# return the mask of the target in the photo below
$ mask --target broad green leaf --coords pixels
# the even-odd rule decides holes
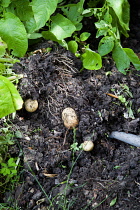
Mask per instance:
[[[71,41],[69,41],[68,44],[68,50],[70,51],[74,54],[77,52],[78,46],[77,42],[73,40]]]
[[[25,23],[25,27],[28,34],[32,34],[36,29],[37,27],[34,17],[31,17],[29,21],[28,19]]]
[[[114,38],[110,36],[106,36],[102,38],[99,43],[98,50],[99,54],[102,56],[103,56],[111,52],[114,46]]]
[[[5,53],[6,47],[7,49],[7,45],[0,37],[0,57],[2,57]]]
[[[91,34],[92,33],[84,32],[81,34],[80,35],[80,40],[82,41],[86,41],[89,37]]]
[[[9,114],[15,112],[17,110],[21,109],[23,104],[23,101],[14,85],[6,78],[2,76],[0,76],[0,118],[1,118],[8,115]]]
[[[110,206],[114,206],[116,204],[117,198],[116,196],[110,203]]]
[[[8,7],[11,2],[11,0],[1,0],[1,6],[4,7]]]
[[[107,10],[106,14],[105,12],[103,19],[104,17],[105,23],[106,21],[109,25],[110,24],[112,23],[112,17],[110,13],[109,14],[109,10]]]
[[[58,40],[54,34],[52,32],[48,31],[43,31],[42,34],[43,38],[45,39],[54,41],[58,43],[62,46],[66,48],[67,50],[68,48],[67,44],[65,40]]]
[[[112,52],[112,56],[116,64],[118,70],[122,73],[126,75],[126,71],[125,69],[129,68],[130,64],[130,61],[127,55],[121,46],[120,43],[116,42]]]
[[[123,48],[123,49],[126,53],[130,60],[133,64],[135,66],[136,70],[140,70],[140,60],[137,55],[136,55],[132,49],[128,48]]]
[[[68,19],[63,16],[64,15],[58,14],[55,16],[51,17],[52,22],[51,26],[51,30],[50,31],[55,35],[58,40],[61,40],[71,36],[72,34],[76,29],[76,28],[72,22]]]
[[[113,9],[115,13],[118,18],[120,24],[124,30],[127,36],[127,30],[129,30],[129,26],[130,14],[130,7],[128,1],[129,0],[114,0],[116,1],[110,0],[106,0],[108,3],[111,8],[112,6],[112,10]]]
[[[20,57],[24,56],[25,52],[26,52],[28,47],[28,43],[26,31],[24,26],[18,17],[13,14],[9,12],[8,12],[4,14],[4,18],[1,18],[0,21],[0,35],[2,39],[3,40],[7,43],[8,47],[8,49],[13,50],[12,54],[18,57]]]
[[[33,17],[33,13],[32,8],[29,4],[30,2],[28,0],[24,0],[24,4],[23,1],[13,1],[11,5],[10,4],[11,9],[13,6],[14,10],[14,14],[16,14],[19,18],[21,21],[25,21],[30,20],[31,17]]]
[[[67,17],[76,27],[77,29],[77,24],[83,19],[82,12],[83,12],[83,8],[84,0],[80,0],[80,2],[76,4],[71,5],[71,7],[67,7],[67,8],[65,7],[61,8],[64,13],[64,15],[68,16]]]
[[[56,42],[60,42],[59,41],[53,33],[49,31],[42,31],[42,34],[43,38],[48,39],[46,40],[51,40]]]
[[[86,48],[86,50],[84,54],[82,56],[83,64],[84,68],[88,69],[89,70],[97,70],[101,68],[102,66],[102,61],[101,56],[97,53],[88,48]]]
[[[33,34],[28,34],[28,39],[37,39],[42,37],[42,34],[40,33],[31,33]]]
[[[34,16],[36,23],[36,30],[39,29],[44,26],[46,22],[50,19],[50,15],[55,11],[57,6],[58,0],[31,0],[33,1],[29,4],[32,6],[32,11],[33,9]]]

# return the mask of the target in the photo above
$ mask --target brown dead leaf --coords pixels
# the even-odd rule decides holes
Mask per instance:
[[[57,174],[53,174],[43,173],[43,175],[47,177],[52,178],[57,176]]]

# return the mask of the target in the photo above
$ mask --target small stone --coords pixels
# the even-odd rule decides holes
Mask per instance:
[[[59,191],[61,195],[62,194],[66,195],[66,196],[70,194],[71,190],[69,185],[64,184],[60,187]]]
[[[42,193],[43,192],[38,191],[33,195],[32,199],[35,200],[37,200],[41,197]]]

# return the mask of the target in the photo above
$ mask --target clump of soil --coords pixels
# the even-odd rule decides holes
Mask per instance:
[[[23,161],[24,169],[22,173],[23,177],[22,182],[13,193],[12,201],[16,200],[21,209],[63,209],[64,204],[71,209],[77,210],[82,208],[89,209],[114,209],[110,204],[113,199],[117,198],[115,209],[134,209],[139,209],[140,165],[139,161],[140,153],[140,149],[119,141],[108,138],[109,133],[114,130],[128,132],[139,135],[140,117],[138,110],[140,107],[140,73],[136,71],[130,71],[126,77],[117,71],[111,58],[105,59],[103,67],[100,71],[89,71],[85,70],[79,74],[81,67],[81,62],[69,52],[59,47],[48,53],[38,52],[26,58],[22,58],[20,63],[17,63],[14,68],[16,72],[24,75],[19,84],[19,92],[24,100],[30,98],[38,101],[39,106],[36,112],[31,113],[27,112],[24,108],[18,112],[16,117],[13,122],[23,135],[18,140],[23,151]],[[72,129],[67,130],[63,123],[61,116],[62,110],[67,107],[72,107],[78,115],[79,123],[74,133]],[[80,145],[83,141],[89,139],[94,142],[94,149],[90,152],[85,152],[80,150],[73,153],[71,146],[75,141]],[[111,93],[116,94],[122,94],[126,97],[127,101],[131,101],[133,113],[135,119],[128,117],[128,111],[125,105],[117,99],[105,94]],[[126,85],[129,87],[133,97],[125,93],[122,85]],[[6,194],[4,200],[5,202],[10,194]],[[66,191],[66,185],[65,180],[68,180]],[[52,201],[53,208],[48,199]]]

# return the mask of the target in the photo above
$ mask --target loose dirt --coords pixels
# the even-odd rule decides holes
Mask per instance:
[[[19,82],[18,89],[24,101],[29,98],[34,100],[38,100],[39,106],[37,110],[33,113],[27,112],[24,108],[17,113],[12,125],[16,131],[20,131],[21,135],[17,139],[19,146],[11,146],[11,154],[16,157],[20,148],[23,153],[21,157],[23,166],[21,169],[21,182],[13,192],[7,192],[2,200],[12,206],[14,202],[17,203],[21,210],[50,209],[67,209],[75,210],[84,209],[93,209],[96,207],[97,210],[105,209],[130,210],[138,210],[140,205],[140,149],[117,140],[108,138],[111,131],[122,131],[135,134],[140,136],[140,71],[136,71],[131,65],[129,72],[126,76],[118,72],[111,57],[109,57],[103,60],[103,68],[98,71],[93,71],[83,70],[80,74],[80,70],[82,66],[81,61],[68,51],[55,45],[51,42],[44,42],[38,47],[42,48],[51,47],[53,51],[49,52],[36,51],[36,53],[21,59],[21,61],[14,66],[16,73],[23,74],[23,78]],[[62,110],[67,107],[72,107],[78,115],[79,123],[75,129],[66,130],[61,117]],[[91,152],[78,151],[78,147],[87,139],[93,140],[95,146]],[[132,37],[124,41],[124,46],[133,45],[137,40],[137,46],[136,53],[140,52],[140,45],[139,40]],[[107,94],[119,95],[123,95],[126,99],[129,105],[128,107],[118,99]],[[71,145],[77,142],[77,151],[73,152]],[[113,199],[116,199],[115,205],[111,207]],[[129,93],[124,89],[129,86]]]

